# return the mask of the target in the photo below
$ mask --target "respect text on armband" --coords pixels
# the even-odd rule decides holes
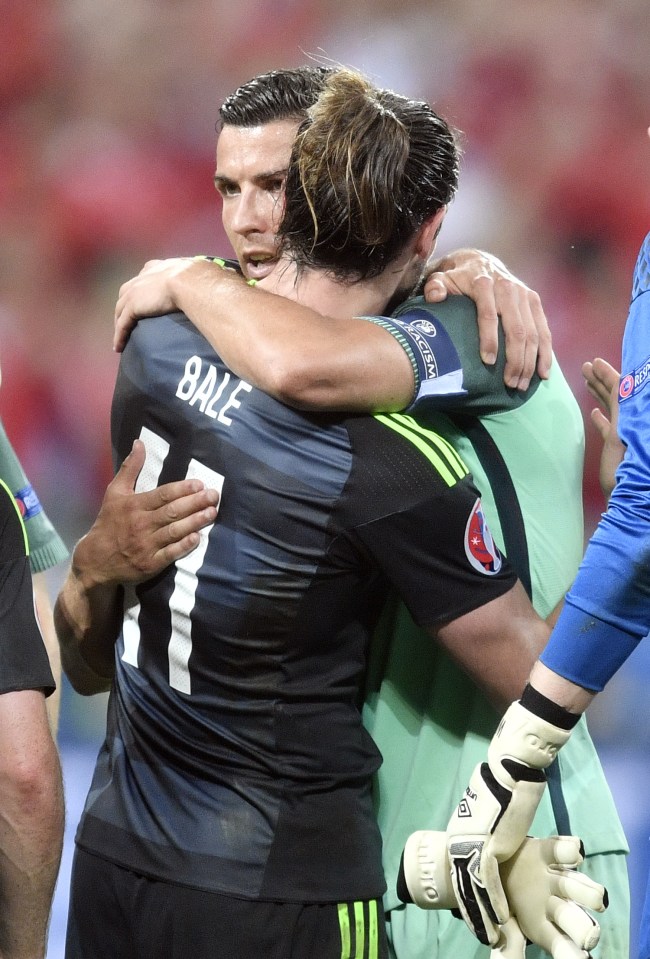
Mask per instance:
[[[650,378],[650,357],[648,357],[644,363],[636,370],[622,376],[619,385],[619,401],[623,402],[632,396],[639,393],[647,384]]]
[[[404,323],[404,327],[408,332],[414,345],[416,346],[425,366],[427,375],[426,378],[436,378],[439,374],[438,364],[436,356],[432,349],[428,340],[416,323]],[[430,321],[423,321],[427,324],[424,332],[430,337],[436,336],[437,332],[436,327]]]
[[[449,333],[434,314],[428,309],[410,307],[400,316],[392,321],[395,326],[400,327],[417,361],[422,382],[449,379],[446,387],[436,392],[462,393],[462,364],[457,350]]]
[[[178,384],[176,396],[208,417],[230,427],[233,419],[228,414],[241,407],[241,395],[252,391],[253,387],[246,382],[235,377],[228,371],[220,371],[216,366],[202,361],[200,357],[193,355],[186,361],[183,375]]]

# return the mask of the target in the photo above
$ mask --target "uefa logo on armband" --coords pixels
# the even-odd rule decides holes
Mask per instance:
[[[632,394],[634,387],[634,378],[630,373],[621,378],[619,389],[619,400],[621,401],[627,399]]]
[[[478,571],[488,575],[493,575],[499,572],[502,566],[502,558],[493,540],[484,515],[480,498],[475,504],[468,521],[465,532],[465,551],[468,559],[472,566]]]
[[[433,337],[437,335],[438,330],[434,322],[433,322],[427,317],[423,317],[411,321],[407,324],[405,324],[410,330],[418,332],[430,337]]]
[[[42,506],[35,491],[31,485],[28,485],[15,492],[14,497],[22,518],[26,520],[42,512]]]
[[[644,389],[650,379],[650,356],[639,368],[621,377],[618,393],[619,398],[619,402],[623,402],[632,396]]]

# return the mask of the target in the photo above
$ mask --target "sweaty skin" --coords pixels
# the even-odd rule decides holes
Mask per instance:
[[[256,362],[262,387],[287,402],[317,408],[401,409],[412,399],[413,371],[404,351],[384,329],[359,320],[334,320],[247,285],[237,276],[203,260],[179,259],[148,264],[139,276],[123,286],[118,300],[115,347],[121,350],[138,315],[184,310],[209,339],[213,315],[223,301],[224,284],[234,308],[221,318],[212,342],[237,373],[247,374],[246,362]],[[268,276],[277,264],[276,228],[281,209],[284,181],[296,124],[291,121],[280,121],[227,138],[223,132],[218,142],[215,184],[222,198],[224,226],[246,276],[257,279]],[[450,292],[464,292],[476,298],[490,354],[498,311],[510,324],[511,377],[522,387],[532,372],[538,343],[540,373],[550,362],[550,336],[538,295],[514,278],[499,261],[488,255],[467,249],[430,264],[431,274],[427,286],[435,299],[442,299]],[[165,554],[151,551],[144,559],[132,552],[126,556],[114,539],[116,529],[132,530],[131,549],[144,551],[151,513],[135,490],[136,473],[129,472],[130,481],[119,497],[107,491],[114,523],[96,523],[74,552],[72,568],[57,602],[57,625],[66,658],[82,639],[69,631],[71,623],[92,623],[100,611],[110,607],[120,577],[130,574],[113,566],[111,558],[118,555],[133,559],[135,572],[144,565],[154,575],[170,561]],[[158,528],[171,538],[177,529],[167,518],[167,525]],[[111,572],[112,580],[97,586],[100,570]],[[207,523],[199,510],[195,515],[194,532]],[[262,302],[264,318],[260,324],[256,305]],[[339,348],[340,336],[346,336],[345,356]],[[107,686],[105,674],[97,682],[99,689]],[[227,323],[236,314],[237,326]]]
[[[232,334],[221,333],[220,326],[228,322],[220,305],[224,292],[232,296],[232,283],[226,291],[218,275],[193,267],[192,261],[173,260],[148,263],[140,275],[122,286],[116,308],[115,349],[121,350],[135,321],[141,316],[154,315],[176,309],[183,310],[238,374],[254,335],[256,348],[283,368],[288,384],[280,391],[289,402],[293,383],[297,385],[296,405],[345,409],[352,372],[347,375],[339,354],[339,330],[329,329],[330,342],[320,328],[324,318],[312,311],[294,308],[295,323],[301,322],[299,337],[284,338],[286,329],[267,300],[262,304],[245,290],[238,297],[239,345],[231,344]],[[282,191],[297,123],[283,120],[252,128],[224,126],[217,144],[215,185],[222,199],[222,219],[226,233],[246,278],[259,280],[269,275],[277,264],[276,228],[282,213]],[[482,356],[486,363],[494,362],[497,346],[498,315],[502,319],[506,344],[506,385],[525,390],[536,367],[541,378],[547,377],[551,362],[551,337],[539,296],[514,277],[496,257],[473,250],[459,250],[428,266],[427,298],[437,303],[453,292],[469,295],[477,304]],[[367,410],[397,408],[396,389],[391,383],[383,394],[373,380],[386,377],[385,353],[376,334],[364,330],[362,342],[369,382],[356,389],[368,392]],[[413,384],[396,343],[389,368],[395,366],[397,379],[407,396]],[[305,382],[331,380],[342,385],[309,399]],[[344,333],[353,339],[361,335],[349,318]],[[356,377],[360,375],[357,355],[352,353],[348,362]],[[304,347],[304,356],[292,356],[298,342]],[[258,378],[268,369],[268,362],[260,362]],[[310,337],[315,337],[312,351]]]

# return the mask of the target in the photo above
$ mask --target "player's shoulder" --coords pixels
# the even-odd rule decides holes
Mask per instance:
[[[204,365],[207,370],[208,345],[183,313],[176,312],[140,320],[133,330],[120,359],[120,373],[117,384],[123,387],[125,383],[132,383],[140,390],[152,396],[159,394],[161,398],[169,393],[170,388],[175,390],[188,365],[193,365],[193,374],[196,379]],[[122,398],[122,392],[118,389],[115,396]]]
[[[421,296],[413,297],[403,302],[395,312],[394,316],[405,322],[421,322],[427,319],[436,321],[450,332],[458,330],[464,337],[468,337],[478,342],[478,330],[476,321],[477,315],[476,304],[471,298],[464,295],[453,295],[438,303],[429,303]]]
[[[424,489],[429,493],[441,492],[467,479],[469,475],[469,469],[455,449],[440,433],[417,418],[403,413],[379,414],[369,417],[354,417],[347,421],[352,450],[367,466],[372,485],[382,484],[391,490],[391,495],[404,496],[410,491],[420,491]]]
[[[0,559],[4,562],[11,559],[15,559],[20,556],[28,556],[28,551],[26,533],[16,500],[5,482],[0,477]]]
[[[179,311],[169,313],[145,318],[137,323],[131,332],[125,350],[152,341],[158,341],[161,336],[170,336],[176,328],[192,327],[191,323],[185,314]]]
[[[181,355],[185,356],[188,352],[207,352],[210,346],[183,312],[173,312],[168,314],[147,318],[139,321],[132,331],[121,358],[122,363],[140,368],[165,370],[170,363],[174,363]]]

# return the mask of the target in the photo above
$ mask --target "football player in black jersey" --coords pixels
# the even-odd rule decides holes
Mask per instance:
[[[181,314],[138,326],[123,357],[111,421],[116,458],[120,462],[138,436],[148,451],[138,489],[189,479],[223,490],[218,523],[202,529],[196,549],[161,575],[125,594],[105,741],[77,837],[67,956],[281,956],[385,956],[380,842],[372,812],[369,781],[379,759],[361,724],[358,706],[366,643],[389,582],[399,590],[414,615],[498,701],[512,697],[547,632],[488,533],[467,469],[447,443],[405,417],[316,416],[291,410],[236,377]],[[452,132],[427,105],[375,90],[357,74],[334,72],[295,145],[282,224],[284,267],[263,281],[271,289],[336,312],[375,314],[417,281],[456,183],[457,153]],[[66,664],[82,690],[91,672],[100,684],[111,672],[105,650],[92,649],[98,632],[75,631],[74,608],[95,598],[64,591],[58,611],[72,631]],[[429,170],[434,154],[442,163],[435,176]],[[362,128],[374,134],[362,150]],[[345,141],[343,154],[330,148]]]
[[[252,211],[241,216],[234,204],[223,207],[224,226],[245,278],[267,276],[277,262],[277,207],[296,130],[320,92],[328,68],[302,67],[267,72],[242,85],[220,108],[221,125],[257,127],[255,149],[245,154],[245,169],[230,163],[230,177],[215,176],[215,185],[226,194],[233,192]],[[68,585],[71,591],[117,588],[120,583],[145,581],[197,545],[199,528],[212,520],[217,495],[196,480],[162,486],[151,492],[136,494],[133,487],[144,462],[143,446],[138,441],[110,486],[92,530],[77,544]],[[363,333],[374,337],[375,361],[367,373],[362,361],[368,350],[366,338],[355,348],[349,322],[342,320],[347,349],[332,354],[329,334],[322,340],[317,339],[321,317],[310,310],[297,312],[295,317],[273,316],[273,323],[260,327],[240,300],[233,344],[242,362],[240,342],[252,343],[267,356],[268,383],[258,382],[260,388],[271,388],[273,378],[277,395],[293,405],[317,403],[324,408],[349,408],[349,382],[365,375],[363,394],[375,389],[377,410],[403,409],[411,394],[399,405],[403,380],[396,390],[372,373],[385,349],[391,356],[384,368],[404,364],[402,348],[370,326]],[[435,300],[461,292],[476,301],[483,357],[490,361],[496,345],[495,323],[498,314],[506,335],[506,379],[523,390],[535,366],[543,377],[550,361],[550,334],[538,295],[513,276],[496,258],[474,249],[456,250],[437,261],[424,286],[427,297]],[[212,330],[203,317],[216,316],[222,330],[229,318],[223,312],[221,286],[228,276],[209,259],[187,258],[152,262],[136,277],[123,286],[116,311],[116,348],[122,348],[137,317],[183,309],[210,340]],[[326,382],[319,376],[318,396],[309,394],[309,354],[331,364],[332,374]],[[299,339],[292,335],[296,320],[301,323]],[[407,363],[406,382],[413,376]],[[240,297],[243,291],[226,290]]]

